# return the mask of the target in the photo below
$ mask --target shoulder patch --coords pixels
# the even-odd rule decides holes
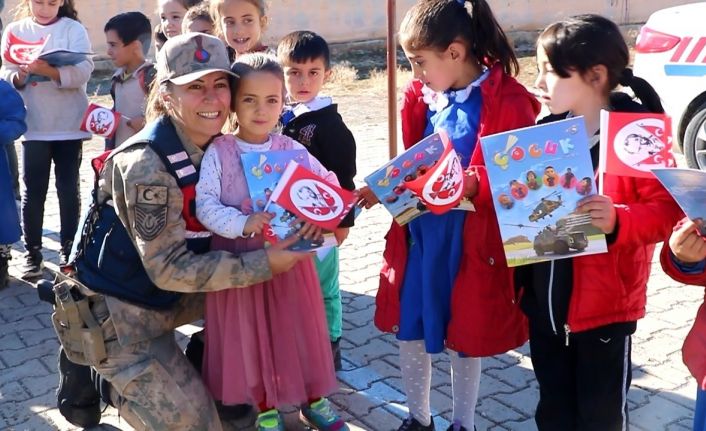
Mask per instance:
[[[166,226],[168,209],[168,186],[144,185],[138,184],[134,218],[134,227],[135,231],[143,240],[148,241],[154,240],[163,231]]]

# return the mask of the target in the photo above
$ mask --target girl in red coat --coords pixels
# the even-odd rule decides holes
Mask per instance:
[[[525,266],[515,272],[517,286],[524,289],[521,305],[529,320],[531,357],[541,392],[535,419],[540,431],[598,430],[602,431],[623,430],[627,427],[626,398],[631,379],[630,344],[637,320],[645,315],[646,287],[655,243],[663,241],[682,213],[656,179],[635,178],[605,174],[597,180],[603,182],[603,194],[590,196],[580,200],[575,211],[590,214],[593,225],[606,234],[609,252]],[[591,157],[595,168],[598,164],[600,111],[663,112],[658,96],[646,81],[633,76],[628,68],[629,52],[618,27],[608,19],[595,15],[582,15],[552,24],[540,36],[537,47],[538,78],[536,84],[541,100],[552,114],[539,123],[555,121],[572,116],[583,116],[591,144]],[[618,84],[630,87],[643,104],[638,104],[623,93],[610,93]]]
[[[478,137],[533,124],[540,106],[527,91],[509,75],[518,71],[518,64],[512,49],[485,0],[421,0],[407,12],[400,29],[401,44],[417,78],[406,88],[402,116],[403,141],[406,147],[443,128],[447,132],[464,167],[475,169],[467,182],[468,195],[473,197],[477,212],[451,211],[442,215],[425,214],[415,219],[403,228],[394,223],[388,233],[375,318],[376,325],[382,330],[396,333],[400,346],[400,366],[410,414],[400,427],[399,431],[434,430],[429,401],[431,378],[431,355],[449,348],[452,368],[453,420],[450,430],[473,430],[480,375],[480,356],[504,352],[526,341],[523,317],[514,300],[510,271],[506,266],[478,143]]]
[[[676,225],[667,245],[662,248],[661,261],[664,271],[675,280],[687,284],[706,286],[706,238],[702,233],[704,229],[704,219],[693,221],[686,219]],[[698,388],[694,416],[693,431],[706,431],[706,300],[699,308],[693,325],[684,342],[682,349],[683,361],[697,381]]]

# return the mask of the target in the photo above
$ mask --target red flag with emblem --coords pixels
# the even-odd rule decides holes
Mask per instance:
[[[608,174],[648,178],[654,178],[651,170],[657,168],[669,168],[676,167],[676,161],[672,152],[671,122],[669,117],[664,114],[652,113],[634,113],[601,111],[600,136],[600,155],[599,170]]]
[[[95,135],[110,138],[114,135],[121,118],[121,114],[96,104],[91,103],[84,114],[80,128],[81,131],[86,131]]]
[[[290,161],[277,185],[273,191],[270,200],[310,223],[330,231],[334,230],[354,207],[356,197],[354,193],[343,189],[326,181],[294,161]]]
[[[411,181],[406,181],[405,186],[422,201],[429,211],[435,214],[442,214],[458,206],[463,196],[463,171],[460,160],[445,132],[440,129],[439,134],[445,149],[437,162],[424,174]]]
[[[36,41],[26,41],[9,32],[6,41],[6,46],[3,47],[3,58],[4,60],[17,65],[23,65],[32,63],[33,61],[37,59],[44,49],[50,37],[49,35]]]

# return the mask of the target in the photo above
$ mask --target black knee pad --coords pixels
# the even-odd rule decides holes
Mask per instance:
[[[97,426],[100,422],[101,413],[100,406],[100,395],[96,390],[92,378],[92,371],[90,367],[73,363],[66,356],[62,347],[59,351],[58,369],[60,376],[59,386],[57,390],[57,405],[62,415],[72,424],[80,427],[87,428]]]

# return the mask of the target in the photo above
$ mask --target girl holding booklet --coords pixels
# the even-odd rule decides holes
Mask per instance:
[[[517,290],[523,292],[521,305],[529,320],[531,357],[541,392],[535,419],[540,431],[565,430],[626,430],[628,419],[626,398],[631,379],[631,334],[636,330],[636,321],[645,315],[646,287],[655,244],[663,240],[681,215],[680,209],[656,179],[630,177],[621,175],[602,174],[596,178],[600,194],[584,197],[578,204],[575,212],[590,214],[592,225],[605,233],[609,252],[528,265],[517,269],[515,275]],[[549,25],[541,34],[537,46],[537,61],[539,73],[536,83],[540,99],[552,113],[538,122],[542,124],[574,116],[583,116],[591,143],[591,156],[594,169],[598,166],[599,148],[608,142],[599,142],[600,110],[628,112],[663,112],[658,96],[647,82],[633,75],[628,66],[629,52],[618,27],[608,19],[595,15],[581,15]],[[624,93],[612,92],[619,85],[631,87],[642,106]]]
[[[79,171],[82,155],[82,141],[91,137],[90,133],[78,129],[88,104],[86,85],[93,69],[93,61],[87,57],[77,64],[56,67],[41,59],[23,54],[41,49],[48,51],[60,49],[82,53],[91,53],[91,48],[86,29],[79,23],[72,0],[38,2],[23,0],[18,7],[15,21],[9,24],[2,35],[2,65],[0,77],[13,84],[22,97],[27,108],[27,131],[24,135],[23,150],[23,179],[25,187],[22,199],[22,227],[26,251],[22,268],[23,278],[32,279],[42,275],[42,232],[44,209],[52,162],[55,166],[56,185],[60,210],[60,266],[66,264],[79,220]]]
[[[272,280],[244,289],[228,289],[217,293],[207,294],[205,316],[206,333],[203,377],[214,398],[227,405],[250,404],[259,407],[257,430],[284,430],[284,423],[278,409],[287,405],[301,406],[300,419],[316,430],[344,431],[348,429],[325,397],[337,388],[322,298],[317,275],[312,258],[304,259],[288,272],[274,276]],[[205,153],[196,190],[196,214],[203,225],[213,232],[212,248],[238,252],[264,248],[263,231],[273,216],[263,211],[254,212],[240,157],[241,153],[299,149],[305,150],[304,146],[285,136],[273,133],[283,107],[284,95],[284,72],[275,59],[265,54],[254,53],[240,56],[231,69],[239,76],[234,92],[233,104],[238,123],[234,134],[217,137]],[[308,155],[311,170],[328,182],[338,185],[335,174],[326,170],[313,156]],[[321,236],[320,228],[305,223],[297,234],[307,239]]]

